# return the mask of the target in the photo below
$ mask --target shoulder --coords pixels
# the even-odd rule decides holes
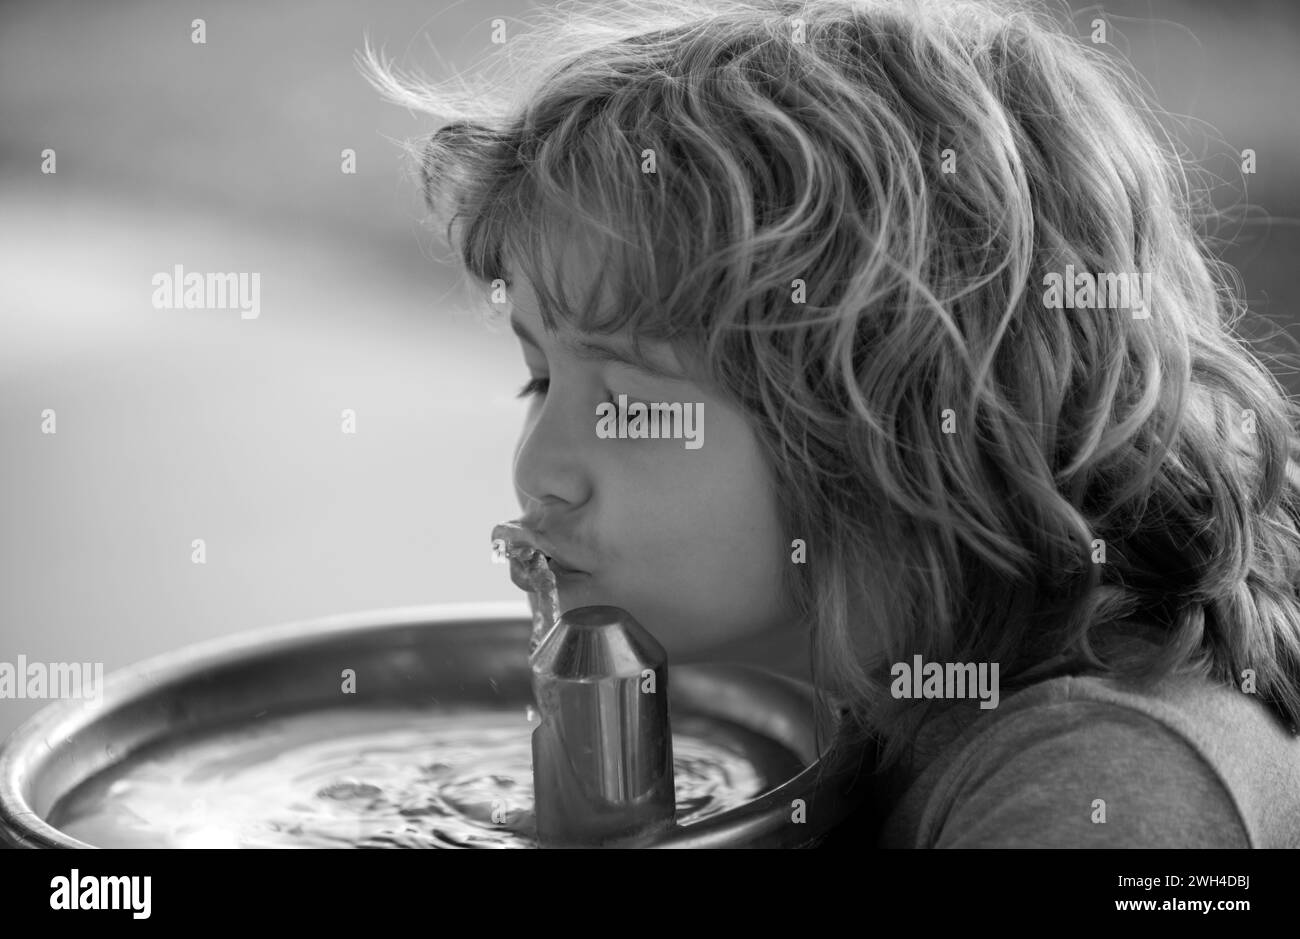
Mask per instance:
[[[1294,743],[1285,736],[1270,739],[1267,712],[1254,700],[1236,701],[1233,691],[1201,683],[1163,684],[1156,693],[1139,693],[1104,679],[1064,677],[1042,682],[1007,698],[1000,707],[973,720],[929,768],[925,806],[917,821],[917,843],[943,847],[1249,847],[1257,840],[1241,803],[1242,788],[1226,769],[1234,762],[1234,754],[1225,751],[1234,735],[1279,748]],[[1287,752],[1300,754],[1300,743]]]

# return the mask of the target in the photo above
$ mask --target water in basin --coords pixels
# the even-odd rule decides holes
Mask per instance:
[[[536,725],[520,710],[337,710],[262,719],[175,742],[155,744],[90,778],[60,800],[50,814],[50,823],[75,838],[97,847],[353,847],[502,848],[535,846],[530,733]],[[803,768],[797,757],[782,746],[728,721],[686,714],[673,716],[673,744],[678,824],[685,825],[737,807],[790,778]]]

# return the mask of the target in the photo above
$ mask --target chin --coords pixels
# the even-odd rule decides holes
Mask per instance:
[[[588,606],[613,606],[627,610],[654,638],[664,649],[669,661],[705,660],[722,645],[725,640],[709,641],[707,637],[702,641],[700,633],[690,628],[693,624],[686,623],[680,618],[666,613],[654,618],[638,613],[632,604],[615,599],[579,582],[557,585],[561,615],[571,610]],[[660,624],[666,620],[674,628],[661,628]]]
[[[578,581],[562,580],[557,579],[557,592],[561,613],[581,607],[599,605],[618,605],[609,603],[594,593],[590,587]]]

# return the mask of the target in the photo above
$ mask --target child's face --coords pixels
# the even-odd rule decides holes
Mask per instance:
[[[548,380],[550,386],[532,398],[515,456],[514,481],[525,514],[539,517],[543,547],[558,562],[582,573],[556,572],[561,611],[596,603],[624,607],[661,642],[672,661],[701,657],[754,662],[802,675],[801,640],[783,580],[796,534],[780,531],[773,483],[757,441],[741,414],[693,380],[652,375],[628,364],[585,357],[565,344],[580,339],[624,352],[629,349],[624,337],[581,335],[564,326],[558,335],[546,332],[532,287],[522,282],[513,291],[511,324],[518,335],[530,378]],[[597,405],[618,400],[621,393],[631,401],[677,403],[695,410],[699,449],[687,449],[685,439],[603,439],[597,435]],[[668,344],[645,343],[641,346],[661,367],[681,375],[681,365]],[[566,271],[593,280],[597,271],[577,257],[567,260]]]

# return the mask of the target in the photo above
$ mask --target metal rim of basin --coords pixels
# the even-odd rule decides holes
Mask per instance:
[[[402,639],[429,641],[429,629],[463,631],[445,650],[486,670],[490,685],[527,678],[526,634],[532,619],[518,604],[476,603],[400,607],[297,621],[222,637],[159,655],[106,676],[98,702],[66,701],[48,705],[15,730],[0,748],[0,846],[94,848],[45,821],[50,808],[75,785],[139,747],[181,727],[205,727],[215,720],[257,717],[226,693],[212,693],[221,678],[237,674],[248,691],[264,694],[278,661],[300,661],[363,636],[377,635],[390,642],[367,651],[402,659]],[[811,741],[812,689],[800,682],[742,666],[669,664],[669,694],[708,704],[691,710],[729,719],[781,742],[804,762],[805,770],[742,806],[673,830],[643,847],[794,847],[815,844],[857,804],[849,793],[859,760],[814,753]],[[111,733],[126,745],[78,753],[73,740]],[[795,826],[790,819],[792,803],[803,799],[808,821]],[[39,783],[56,791],[37,800],[33,791]],[[501,642],[503,633],[518,633],[521,641]],[[454,660],[447,669],[453,676],[465,663]],[[422,666],[413,650],[407,664]]]

